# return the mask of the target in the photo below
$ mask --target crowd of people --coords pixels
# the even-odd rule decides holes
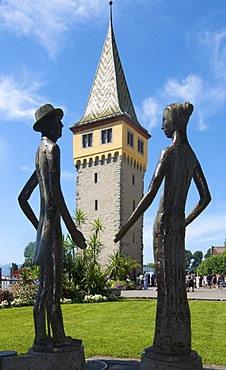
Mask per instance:
[[[190,272],[189,271],[186,275],[186,288],[187,292],[194,292],[195,288],[199,289],[201,287],[205,287],[209,289],[223,289],[226,285],[226,275],[225,277],[222,273],[214,274],[210,274],[202,276],[198,274],[194,274]],[[157,291],[157,284],[156,277],[155,273],[146,271],[148,272],[146,272],[140,274],[136,278],[136,282],[139,283],[141,289],[147,290],[149,286],[150,287],[155,287]],[[131,279],[129,276],[127,276],[128,280]]]
[[[222,273],[216,274],[212,274],[204,275],[203,277],[198,274],[193,273],[189,272],[186,275],[186,288],[187,292],[194,292],[194,289],[197,288],[205,287],[209,289],[215,288],[216,289],[223,289],[226,285],[226,277]],[[126,278],[127,283],[133,282],[141,289],[148,290],[149,287],[154,287],[157,291],[157,286],[156,273],[147,271],[133,278],[128,274]]]
[[[210,274],[202,276],[193,274],[189,272],[186,276],[186,288],[188,292],[191,291],[193,292],[195,287],[196,288],[205,287],[209,289],[215,288],[218,289],[223,289],[226,285],[226,275],[225,277],[222,273],[216,274]]]
[[[140,287],[140,289],[142,289],[147,290],[149,286],[150,287],[156,287],[156,276],[154,272],[150,272],[146,271],[146,272],[139,274],[135,279],[137,284],[138,283]]]

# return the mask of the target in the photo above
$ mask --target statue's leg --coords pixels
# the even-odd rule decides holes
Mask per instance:
[[[47,309],[48,317],[52,330],[53,338],[55,342],[61,342],[65,338],[65,334],[64,330],[62,313],[61,309],[60,300],[62,296],[62,275],[63,271],[62,252],[62,236],[60,227],[58,224],[58,228],[56,227],[53,237],[52,252],[51,261],[48,267],[49,283],[48,295],[47,302]]]
[[[154,253],[155,257],[158,291],[154,347],[156,352],[171,354],[185,354],[190,353],[191,349],[190,313],[186,295],[184,257],[184,229],[183,224],[178,221],[165,231],[160,229],[161,223],[156,223],[154,230]]]
[[[46,330],[46,317],[45,313],[46,297],[47,292],[46,289],[46,276],[45,271],[43,267],[40,267],[40,277],[39,286],[34,306],[33,314],[34,318],[35,334],[35,343],[41,343],[45,341],[47,337]]]

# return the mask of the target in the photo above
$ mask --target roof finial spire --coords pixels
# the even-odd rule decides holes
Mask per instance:
[[[113,1],[109,1],[110,9],[110,21],[112,24],[112,7]]]

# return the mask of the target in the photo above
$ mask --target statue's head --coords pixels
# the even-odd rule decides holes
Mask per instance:
[[[56,136],[56,139],[60,137],[61,135],[61,131],[63,126],[61,122],[62,117],[63,119],[63,114],[64,114],[61,108],[55,108],[50,104],[45,104],[38,109],[35,114],[36,121],[33,126],[34,131],[40,132],[44,135],[48,136],[49,133],[51,137],[52,136]]]
[[[194,109],[192,104],[188,102],[184,102],[186,103],[175,103],[171,104],[164,109],[163,118],[163,123],[162,128],[168,137],[172,137],[172,133],[177,130],[184,132],[186,131],[186,127],[189,120],[190,115],[192,114],[193,110]]]

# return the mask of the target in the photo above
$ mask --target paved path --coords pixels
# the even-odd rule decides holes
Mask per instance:
[[[226,301],[226,288],[220,289],[208,289],[204,287],[199,288],[199,289],[195,288],[193,292],[188,292],[187,296],[189,300],[207,300]],[[121,291],[121,295],[122,297],[133,298],[157,298],[157,292],[155,288],[149,287],[148,290],[123,290]]]
[[[125,359],[103,358],[92,358],[89,364],[89,370],[102,370],[106,369],[113,370],[139,370],[140,361],[135,359]],[[199,300],[222,301],[226,301],[226,288],[222,289],[209,289],[202,287],[203,288],[196,289],[192,292],[188,292],[188,300]],[[157,291],[152,287],[147,290],[121,290],[121,296],[127,298],[136,298],[157,299]],[[217,369],[226,370],[226,366],[214,365],[202,365],[206,369],[213,370]]]

